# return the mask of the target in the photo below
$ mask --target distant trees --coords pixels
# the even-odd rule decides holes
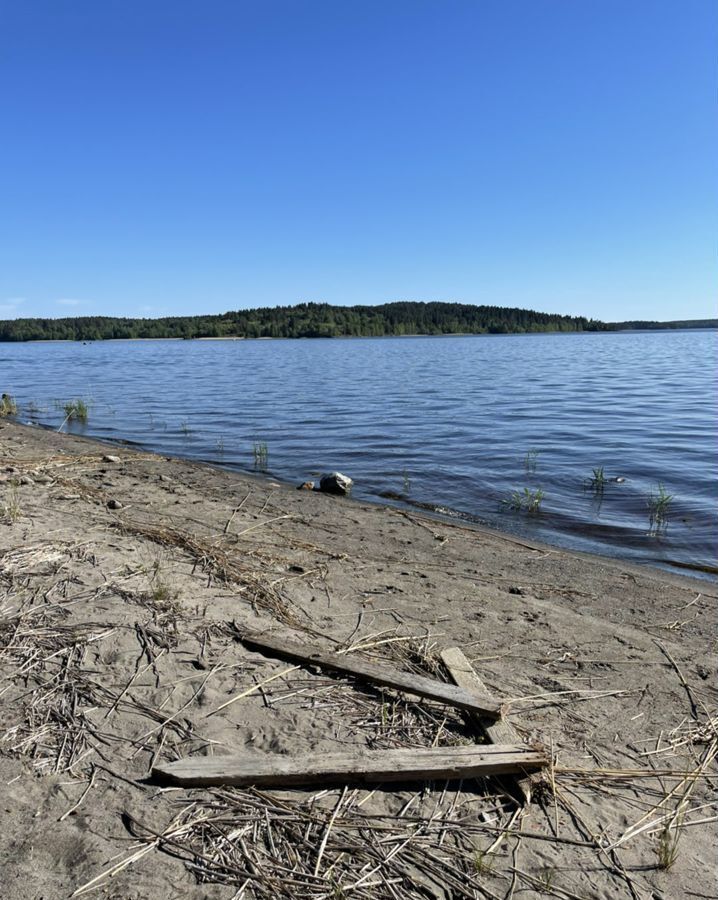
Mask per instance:
[[[561,316],[521,309],[455,303],[402,301],[375,306],[336,306],[320,303],[304,303],[292,306],[232,311],[220,315],[147,319],[92,317],[49,319],[20,319],[0,322],[0,341],[57,340],[81,340],[86,341],[125,338],[201,338],[240,337],[307,338],[312,337],[467,334],[506,334],[544,332],[572,332],[610,330],[628,327],[710,327],[718,324],[715,320],[700,323],[626,323],[610,325],[582,317]]]

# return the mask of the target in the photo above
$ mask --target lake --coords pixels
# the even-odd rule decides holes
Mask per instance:
[[[64,418],[61,403],[81,397],[91,405],[86,427],[71,423],[64,428],[108,440],[125,439],[153,451],[198,459],[241,470],[263,469],[278,479],[299,483],[336,469],[354,478],[357,498],[432,508],[437,513],[569,548],[658,565],[715,566],[718,525],[715,431],[718,395],[715,390],[717,331],[667,331],[606,333],[311,340],[202,341],[156,341],[0,344],[0,390],[14,395],[20,407],[19,419],[58,428]],[[662,488],[670,496],[661,519],[650,521]],[[597,469],[603,469],[603,490],[594,480]]]

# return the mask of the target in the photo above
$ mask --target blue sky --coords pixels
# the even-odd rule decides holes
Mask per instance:
[[[470,0],[354,2],[182,0],[3,0],[0,4],[0,75],[3,136],[0,145],[0,316],[198,314],[311,300],[347,304],[413,299],[499,304],[613,320],[693,318],[716,316],[718,120],[716,116],[718,9],[712,0]]]

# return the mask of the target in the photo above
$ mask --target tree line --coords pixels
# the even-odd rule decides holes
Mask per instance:
[[[543,313],[518,308],[438,302],[410,302],[406,301],[372,306],[338,306],[322,303],[303,303],[298,305],[232,311],[217,315],[163,317],[154,319],[94,316],[56,318],[29,318],[0,321],[0,341],[144,339],[175,338],[315,338],[319,337],[466,334],[508,334],[546,332],[576,332],[610,330],[627,327],[711,327],[711,322],[695,323],[634,323],[608,324],[592,319]]]

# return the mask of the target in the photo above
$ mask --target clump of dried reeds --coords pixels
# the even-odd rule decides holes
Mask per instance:
[[[290,609],[290,604],[269,581],[264,571],[249,565],[235,553],[223,546],[221,538],[213,542],[191,533],[162,524],[158,525],[148,523],[121,521],[114,526],[125,533],[142,536],[161,546],[179,549],[194,560],[194,564],[211,578],[239,587],[255,609],[268,613],[278,621],[299,628],[303,627],[303,621]]]
[[[375,792],[347,788],[308,795],[279,796],[251,789],[219,789],[177,801],[181,811],[162,834],[133,819],[135,837],[183,859],[201,883],[226,883],[239,889],[236,895],[257,898],[324,898],[393,896],[400,899],[426,895],[428,885],[450,891],[455,896],[485,895],[484,877],[474,866],[477,840],[487,834],[474,805],[461,795],[423,791],[410,797],[398,815],[375,814],[364,808]]]
[[[11,613],[0,622],[0,657],[13,670],[12,683],[22,683],[23,689],[13,705],[18,720],[1,735],[7,752],[33,757],[36,769],[41,773],[71,771],[88,753],[92,746],[90,735],[92,729],[83,710],[97,704],[100,690],[82,667],[88,645],[104,638],[113,631],[93,622],[68,625],[59,621],[59,614],[28,608]]]

